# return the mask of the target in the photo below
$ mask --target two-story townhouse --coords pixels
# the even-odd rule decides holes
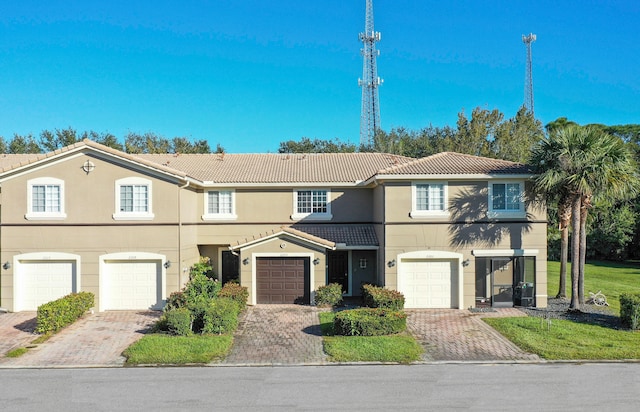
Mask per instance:
[[[221,282],[236,279],[250,290],[249,303],[312,303],[315,289],[330,282],[341,283],[346,296],[359,296],[361,283],[375,283],[403,291],[410,307],[469,307],[486,301],[495,305],[546,304],[546,227],[544,211],[524,202],[525,183],[531,174],[526,167],[513,163],[447,153],[421,159],[376,153],[327,154],[276,154],[130,155],[87,140],[45,155],[3,155],[0,159],[0,306],[12,311],[33,310],[40,304],[80,289],[96,294],[98,310],[160,308],[170,293],[177,290],[188,280],[188,268],[202,256],[209,257]],[[528,288],[527,299],[523,300],[522,287]]]

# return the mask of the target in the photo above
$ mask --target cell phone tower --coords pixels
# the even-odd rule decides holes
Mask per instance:
[[[366,0],[365,32],[359,34],[359,39],[363,44],[361,51],[363,58],[363,78],[358,80],[359,85],[362,89],[361,118],[360,121],[360,145],[373,146],[375,133],[380,127],[379,87],[383,81],[377,74],[377,65],[376,60],[379,52],[376,48],[376,42],[380,41],[382,33],[374,31],[373,0]]]
[[[534,114],[534,97],[533,88],[532,65],[532,58],[531,45],[536,39],[536,35],[531,32],[528,36],[522,35],[522,42],[526,45],[527,49],[527,57],[525,77],[524,98],[524,104],[528,111]]]

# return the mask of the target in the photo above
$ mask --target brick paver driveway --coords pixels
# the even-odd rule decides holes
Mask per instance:
[[[39,336],[33,333],[36,326],[36,312],[20,312],[16,313],[6,313],[0,314],[0,361],[6,353],[15,348],[28,346],[27,345]]]
[[[41,367],[64,366],[116,366],[124,364],[124,359],[121,355],[122,351],[142,336],[156,320],[160,316],[160,312],[144,311],[107,311],[86,316],[58,333],[45,342],[30,350],[25,354],[17,358],[0,357],[0,367]],[[21,346],[33,340],[36,336],[31,335]],[[0,316],[15,316],[19,319],[20,313],[1,315]],[[31,316],[36,316],[32,311]],[[6,326],[0,332],[6,330]]]
[[[327,362],[322,347],[322,341],[317,312],[321,310],[315,307],[293,305],[259,305],[248,307],[240,322],[238,329],[234,335],[234,345],[230,354],[222,363],[229,364],[260,365],[295,364],[319,364]]]
[[[408,314],[407,325],[408,329],[425,348],[423,361],[540,361],[538,356],[524,352],[481,320],[481,317],[504,317],[527,316],[520,311],[512,308],[504,308],[493,312],[473,313],[467,310],[447,309],[415,309],[405,310]]]

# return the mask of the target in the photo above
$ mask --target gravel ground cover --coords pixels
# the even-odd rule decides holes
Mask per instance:
[[[592,304],[584,304],[580,311],[573,310],[569,310],[570,300],[566,298],[549,298],[547,308],[518,308],[530,316],[552,319],[563,319],[578,322],[596,324],[607,327],[617,329],[622,329],[619,317],[607,306],[599,306]]]

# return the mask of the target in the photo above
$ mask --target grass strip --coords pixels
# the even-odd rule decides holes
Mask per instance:
[[[528,352],[536,354],[548,360],[611,360],[640,359],[640,333],[626,330],[618,330],[592,324],[580,323],[567,320],[552,319],[550,323],[546,319],[531,317],[519,317],[517,318],[484,318],[483,320],[522,349]]]
[[[6,357],[11,358],[16,358],[21,356],[28,352],[28,349],[24,347],[20,347],[12,350],[6,353]]]
[[[381,336],[344,336],[334,335],[333,328],[333,319],[335,315],[333,312],[319,312],[320,324],[323,336],[323,347],[332,362],[384,362],[409,363],[420,359],[423,349],[412,336],[404,334]]]
[[[224,357],[230,351],[233,341],[232,335],[205,335],[181,336],[173,336],[165,334],[148,334],[125,350],[122,354],[127,358],[126,365],[151,364],[205,364]]]

